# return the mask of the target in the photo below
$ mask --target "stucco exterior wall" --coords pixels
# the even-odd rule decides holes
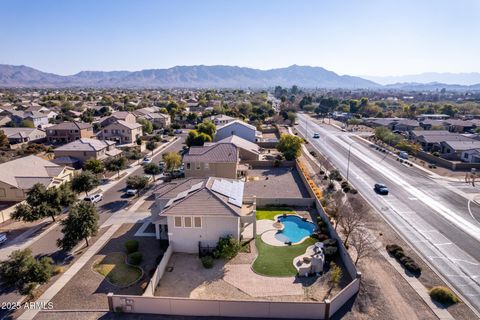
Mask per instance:
[[[199,163],[199,170],[197,164],[198,163],[190,163],[190,167],[189,170],[186,162],[185,165],[185,178],[194,177],[220,177],[233,179],[237,179],[237,163],[209,163],[207,169],[204,163]]]
[[[235,135],[249,141],[254,142],[256,141],[256,130],[253,130],[243,125],[238,123],[234,123],[226,127],[219,128],[215,136],[215,141],[219,141],[232,135]]]
[[[23,190],[17,188],[0,181],[0,201],[21,201],[25,199],[25,195]]]
[[[174,226],[174,216],[168,216],[168,224],[169,242],[172,247],[174,252],[194,253],[198,253],[198,242],[201,241],[203,245],[215,246],[219,238],[224,236],[231,235],[237,239],[240,237],[240,221],[239,217],[217,216],[202,216],[202,228],[187,228],[183,227],[179,228]],[[201,207],[199,207],[199,212],[201,212]]]

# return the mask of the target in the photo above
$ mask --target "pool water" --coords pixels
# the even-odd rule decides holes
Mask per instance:
[[[313,233],[315,229],[315,225],[312,223],[307,221],[303,221],[300,217],[293,215],[288,215],[286,216],[279,216],[277,219],[284,225],[284,229],[279,231],[275,234],[275,238],[280,241],[285,242],[290,242],[295,243],[299,242]]]

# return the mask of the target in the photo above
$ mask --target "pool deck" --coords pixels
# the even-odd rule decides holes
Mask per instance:
[[[266,230],[261,234],[261,238],[264,243],[274,246],[289,246],[276,238],[275,235],[277,233],[278,229],[276,229],[273,225],[277,219],[284,215],[276,215],[273,221],[271,220],[261,220],[263,225]],[[299,241],[291,244],[292,245],[296,245],[301,243],[306,240],[305,239],[309,238],[309,236],[305,237]],[[271,229],[269,229],[265,228],[266,224],[267,226],[269,221],[271,224]],[[300,218],[302,218],[302,216],[295,214],[289,214],[289,216],[296,216]],[[306,220],[312,223],[314,223],[308,220]],[[257,223],[259,222],[258,220]]]

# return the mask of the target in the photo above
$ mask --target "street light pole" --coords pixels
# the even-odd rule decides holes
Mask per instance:
[[[352,141],[349,145],[348,152],[347,168],[346,181],[348,185],[349,179],[349,168],[350,162],[351,148],[354,143],[356,143],[356,141]]]

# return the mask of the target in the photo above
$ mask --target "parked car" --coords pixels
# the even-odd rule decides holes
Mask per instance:
[[[388,195],[389,191],[387,186],[384,184],[378,183],[374,185],[374,191],[379,194],[384,195]]]
[[[84,201],[95,203],[99,202],[103,200],[103,194],[101,193],[96,193],[98,194],[90,195],[84,198]]]
[[[181,134],[183,131],[181,129],[177,129],[173,132],[176,134]]]
[[[126,195],[129,196],[135,196],[137,194],[137,190],[135,189],[127,189],[126,191]]]
[[[7,235],[4,233],[0,233],[0,245],[6,242],[7,240]]]
[[[320,136],[318,133],[314,133],[313,136],[313,138],[317,139],[321,137]]]
[[[408,153],[404,151],[401,151],[399,154],[399,158],[407,160],[409,157]]]
[[[142,162],[143,165],[148,164],[152,162],[152,158],[148,157],[144,157],[144,158]]]

